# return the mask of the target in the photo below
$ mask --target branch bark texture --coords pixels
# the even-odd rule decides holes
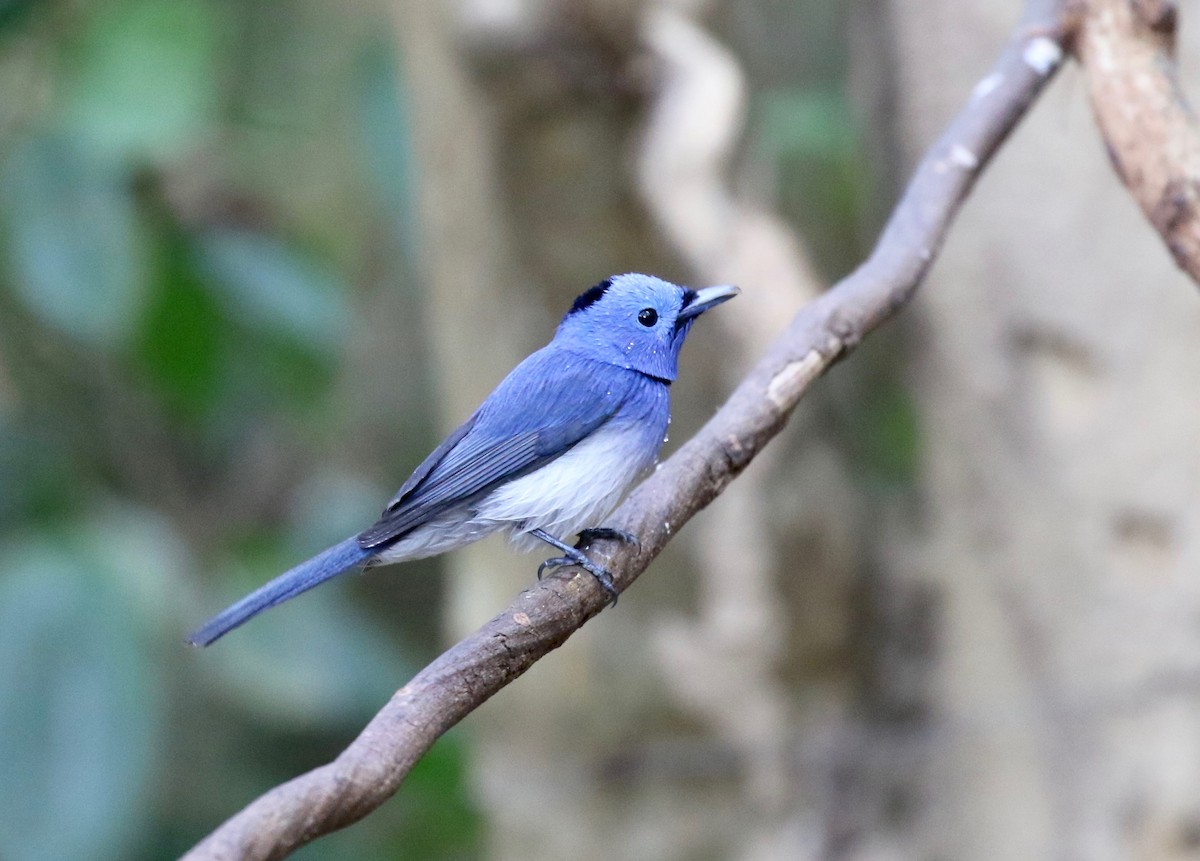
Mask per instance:
[[[936,255],[957,212],[980,173],[1060,65],[1067,36],[1064,0],[1030,0],[1014,33],[991,71],[973,90],[966,104],[923,158],[867,262],[802,310],[750,371],[715,416],[614,512],[609,524],[638,534],[637,548],[601,542],[591,549],[591,555],[611,569],[618,590],[626,589],[695,513],[713,501],[780,430],[807,387],[865,336],[907,303]],[[395,793],[414,764],[443,733],[569,637],[607,604],[607,598],[589,575],[570,568],[534,585],[491,621],[452,647],[401,688],[337,759],[267,792],[218,828],[184,857],[188,859],[279,859],[312,839],[361,819]]]
[[[1178,265],[1200,285],[1200,125],[1178,82],[1175,59],[1176,7],[1172,0],[1089,0],[1085,4],[1075,49],[1088,74],[1091,105],[1115,170],[1166,243]]]

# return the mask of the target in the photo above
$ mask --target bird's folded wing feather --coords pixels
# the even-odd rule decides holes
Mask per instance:
[[[638,382],[637,373],[569,355],[541,351],[532,355],[507,377],[470,419],[457,429],[421,464],[388,505],[378,522],[357,537],[363,548],[380,548],[398,539],[440,513],[481,496],[498,483],[516,478],[550,462],[600,427],[616,413]]]

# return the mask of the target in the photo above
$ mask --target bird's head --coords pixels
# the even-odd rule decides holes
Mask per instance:
[[[734,286],[722,286],[693,290],[644,274],[623,274],[606,279],[580,295],[560,323],[554,339],[557,345],[595,359],[643,373],[668,382],[675,380],[679,351],[693,322],[704,311],[731,298],[741,292]]]

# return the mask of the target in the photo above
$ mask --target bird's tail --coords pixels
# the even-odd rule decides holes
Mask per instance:
[[[206,646],[261,612],[290,599],[367,560],[375,552],[361,548],[356,537],[350,537],[280,575],[224,610],[188,636],[187,641],[195,646]]]

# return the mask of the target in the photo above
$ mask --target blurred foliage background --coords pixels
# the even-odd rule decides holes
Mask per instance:
[[[6,3],[0,10],[0,218],[4,225],[0,287],[0,631],[0,858],[165,858],[183,851],[238,803],[330,756],[438,645],[438,579],[414,570],[369,609],[352,584],[275,619],[219,653],[190,654],[180,636],[211,609],[369,519],[433,441],[435,422],[423,352],[403,96],[384,9],[360,6],[348,15],[334,4],[121,1],[87,3]],[[452,735],[425,760],[392,815],[328,842],[318,857],[390,857],[401,836],[409,857],[470,857],[477,848],[477,815],[463,787],[463,738]],[[372,380],[364,320],[381,304],[406,371]]]
[[[333,756],[394,689],[443,647],[437,562],[317,591],[202,654],[184,648],[183,633],[229,600],[367,522],[453,417],[439,413],[423,317],[426,311],[406,86],[387,8],[381,3],[136,0],[4,0],[0,10],[0,694],[0,859],[151,859],[177,855],[257,793]],[[872,221],[859,129],[846,93],[845,18],[832,4],[805,3],[722,10],[711,22],[747,61],[754,88],[745,158],[781,206],[802,221],[821,269],[838,273],[860,255]],[[299,855],[311,858],[472,858],[481,855],[484,818],[465,778],[472,751],[470,725],[441,741],[385,811]],[[902,478],[912,431],[895,389],[885,386],[877,421],[862,445],[878,453],[882,475]],[[561,283],[547,304],[562,309],[586,283]],[[788,40],[768,35],[781,21],[791,27]]]

